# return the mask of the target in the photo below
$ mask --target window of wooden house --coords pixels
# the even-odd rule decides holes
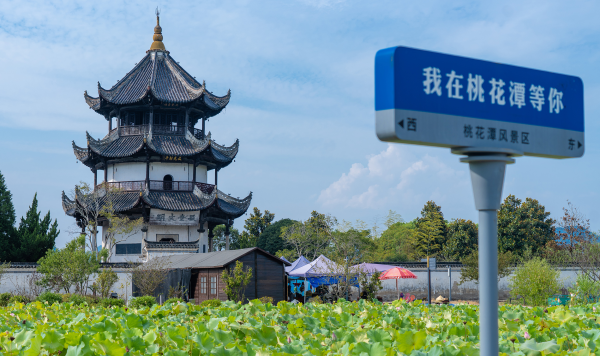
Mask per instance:
[[[215,276],[211,276],[210,279],[210,289],[211,293],[209,294],[217,294],[217,277]]]
[[[207,277],[200,277],[200,294],[206,294],[207,292]]]

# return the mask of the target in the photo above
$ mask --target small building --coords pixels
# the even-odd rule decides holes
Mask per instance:
[[[288,262],[276,257],[257,247],[242,249],[213,252],[198,254],[185,254],[159,257],[171,271],[178,270],[191,270],[189,286],[189,298],[194,300],[197,305],[208,299],[218,299],[224,301],[228,299],[224,291],[225,286],[222,280],[222,272],[234,268],[237,261],[244,263],[244,269],[252,267],[252,277],[245,291],[245,297],[250,300],[262,297],[271,297],[275,303],[286,299],[286,278],[285,267],[292,265]],[[164,286],[167,291],[170,286]]]

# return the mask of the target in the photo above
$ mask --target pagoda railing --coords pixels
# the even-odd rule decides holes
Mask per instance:
[[[191,128],[190,131],[194,136],[196,138],[200,140],[202,140],[204,139],[204,135],[201,129]]]
[[[185,128],[184,126],[172,125],[160,125],[154,124],[152,127],[153,134],[180,135],[185,135]]]
[[[153,134],[168,135],[185,135],[185,126],[169,125],[161,125],[153,124],[152,127]],[[120,136],[142,135],[149,132],[150,125],[126,125],[118,127]],[[204,139],[204,135],[201,129],[189,128],[190,133],[198,139],[200,140]],[[116,127],[113,131],[117,129]]]
[[[119,136],[140,135],[147,133],[149,129],[149,125],[129,125],[125,126],[120,126],[119,129]]]
[[[187,181],[167,181],[151,180],[149,183],[149,190],[158,191],[193,191],[194,183]],[[120,181],[118,182],[109,182],[100,184],[96,186],[96,189],[100,188],[105,184],[110,188],[125,191],[141,191],[146,189],[146,181]],[[215,188],[215,185],[197,182],[196,185],[201,191],[207,194],[211,194]]]

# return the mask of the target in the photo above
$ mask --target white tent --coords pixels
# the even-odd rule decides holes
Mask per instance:
[[[321,254],[317,259],[301,267],[296,269],[289,273],[290,276],[297,277],[320,277],[328,274],[328,271],[336,264]]]
[[[304,256],[300,256],[298,259],[293,262],[291,266],[284,267],[287,274],[310,263]]]

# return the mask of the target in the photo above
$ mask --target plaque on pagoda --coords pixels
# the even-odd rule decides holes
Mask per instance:
[[[149,222],[150,225],[169,225],[190,226],[194,226],[198,224],[199,218],[199,211],[178,211],[180,212],[167,211],[153,208],[150,213]]]

